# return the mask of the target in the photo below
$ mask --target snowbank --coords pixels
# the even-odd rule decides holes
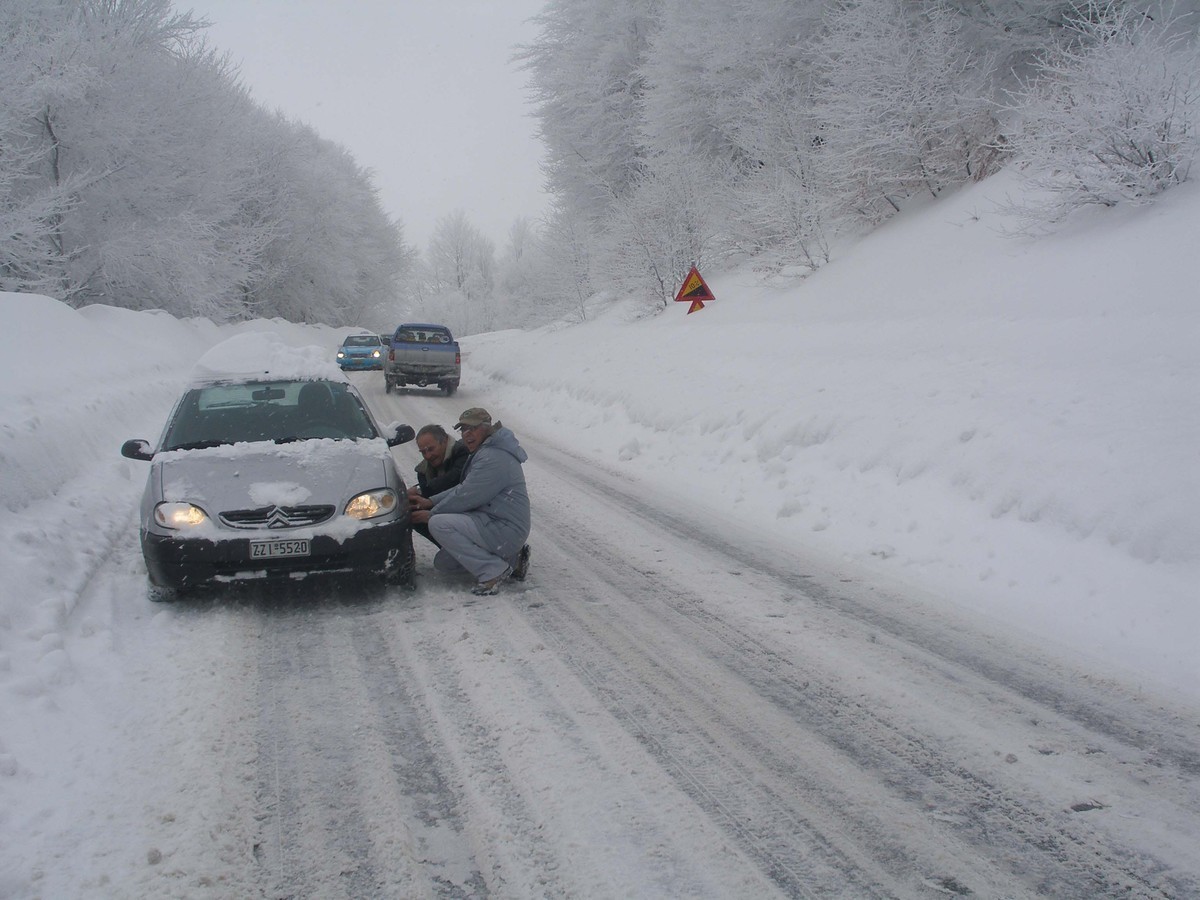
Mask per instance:
[[[996,206],[1016,185],[1001,177],[897,219],[803,282],[766,284],[749,273],[707,274],[717,301],[689,316],[684,303],[653,319],[634,322],[619,306],[581,327],[528,334],[510,332],[467,339],[465,357],[503,417],[542,431],[622,471],[711,502],[715,513],[783,537],[805,552],[818,552],[986,613],[1017,627],[1182,689],[1200,693],[1200,516],[1200,316],[1195,299],[1200,192],[1192,184],[1150,207],[1096,211],[1057,235],[1034,240],[1005,237]]]

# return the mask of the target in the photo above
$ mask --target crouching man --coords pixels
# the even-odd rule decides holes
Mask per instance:
[[[434,559],[434,567],[444,573],[469,573],[476,581],[471,593],[491,596],[508,577],[523,581],[529,565],[530,506],[522,465],[528,458],[512,431],[495,422],[484,408],[472,408],[463,412],[455,426],[470,454],[459,484],[430,497],[412,497],[414,524],[427,523],[430,534],[441,547]]]

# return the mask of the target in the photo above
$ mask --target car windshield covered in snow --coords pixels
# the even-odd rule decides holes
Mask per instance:
[[[163,450],[195,449],[236,443],[269,441],[279,443],[322,438],[341,439],[366,439],[378,437],[375,427],[356,395],[343,383],[325,380],[225,381],[194,387],[185,394],[176,408],[163,443]]]

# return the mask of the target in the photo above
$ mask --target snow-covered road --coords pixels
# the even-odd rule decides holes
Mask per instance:
[[[77,745],[60,747],[87,821],[38,820],[40,859],[29,883],[8,885],[16,896],[244,897],[923,897],[939,895],[1174,898],[1200,895],[1200,758],[1193,719],[996,632],[994,623],[970,620],[827,568],[762,535],[713,519],[710,504],[682,505],[510,421],[531,455],[527,471],[535,512],[531,579],[492,598],[476,598],[430,570],[431,545],[417,541],[421,574],[417,592],[325,586],[155,605],[146,602],[133,508],[139,484],[110,481],[97,506],[127,511],[76,603],[62,652],[104,641],[75,657],[96,663],[54,697],[79,724]],[[483,398],[412,391],[386,396],[376,372],[355,376],[382,420],[443,421]],[[407,470],[417,459],[408,445],[397,450]]]

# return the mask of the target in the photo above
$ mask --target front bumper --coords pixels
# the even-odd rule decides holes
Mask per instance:
[[[141,545],[150,580],[156,585],[177,590],[197,587],[216,582],[243,581],[331,574],[377,575],[386,578],[411,561],[411,525],[405,517],[364,527],[347,539],[318,534],[311,535],[309,556],[250,559],[250,539],[287,538],[286,532],[274,531],[269,534],[256,532],[214,540],[142,532]]]
[[[338,360],[339,367],[343,370],[378,370],[383,367],[383,363],[382,359],[367,357],[344,357]]]
[[[420,368],[416,367],[407,367],[403,370],[385,368],[385,377],[397,385],[413,384],[421,386],[432,384],[452,383],[456,385],[460,383],[460,370],[451,368],[439,367]]]

